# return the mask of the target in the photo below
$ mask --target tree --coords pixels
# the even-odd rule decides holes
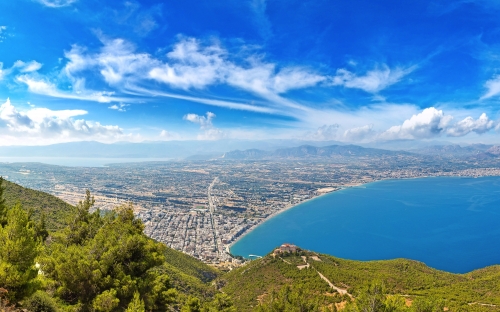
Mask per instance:
[[[200,312],[201,310],[201,304],[199,299],[195,297],[189,297],[189,298],[185,304],[181,309],[181,312]]]
[[[140,298],[139,292],[136,291],[132,300],[129,304],[125,312],[145,312],[145,308],[144,301],[141,299]]]
[[[8,290],[8,299],[14,302],[20,300],[34,292],[36,289],[35,279],[38,271],[35,267],[35,260],[40,250],[40,246],[39,242],[35,237],[35,231],[29,218],[27,213],[23,210],[19,203],[7,211],[6,224],[0,228],[0,287]]]
[[[64,231],[63,235],[51,242],[40,260],[45,277],[54,285],[55,294],[66,303],[72,305],[81,303],[83,311],[89,310],[112,311],[122,311],[128,307],[137,291],[144,302],[145,309],[149,311],[165,311],[169,305],[174,301],[177,295],[176,291],[171,287],[169,277],[158,268],[165,262],[165,246],[147,237],[143,232],[144,227],[141,221],[135,218],[131,205],[120,206],[114,212],[110,212],[103,215],[95,212],[91,214],[88,210],[93,204],[92,198],[87,191],[86,199],[79,204],[73,224],[79,224],[86,229],[80,229],[75,226]],[[69,242],[64,237],[69,237]]]
[[[4,181],[3,177],[0,176],[0,227],[4,227],[7,223],[7,212],[8,210],[5,203],[4,192],[3,181]]]

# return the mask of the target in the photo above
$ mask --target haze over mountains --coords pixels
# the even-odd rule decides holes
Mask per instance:
[[[495,158],[500,155],[500,146],[481,144],[461,145],[442,142],[438,146],[429,141],[426,145],[419,141],[417,145],[402,141],[399,148],[393,144],[389,146],[383,143],[378,147],[371,144],[353,145],[335,141],[270,140],[234,140],[196,141],[156,141],[137,143],[124,142],[109,144],[92,141],[65,143],[41,146],[6,146],[0,147],[0,157],[55,157],[106,158],[159,158],[167,160],[204,160],[221,158],[238,160],[251,159],[283,159],[353,157],[369,157],[421,155],[448,158],[465,158],[484,159]]]

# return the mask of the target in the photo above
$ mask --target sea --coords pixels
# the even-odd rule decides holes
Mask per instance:
[[[357,260],[375,260],[405,258],[420,261],[436,269],[457,273],[464,273],[480,268],[500,263],[500,177],[465,178],[461,177],[435,177],[411,179],[386,180],[344,189],[307,201],[271,218],[257,227],[234,244],[230,250],[232,254],[248,258],[250,254],[264,256],[283,243],[295,244],[302,248],[343,258]]]

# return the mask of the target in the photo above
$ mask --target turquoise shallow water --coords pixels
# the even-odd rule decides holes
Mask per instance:
[[[348,259],[369,260],[407,258],[421,261],[434,268],[459,273],[463,273],[486,266],[500,263],[500,177],[469,178],[439,177],[415,179],[380,181],[335,192],[301,204],[266,221],[236,243],[231,249],[231,253],[247,257],[251,254],[258,255],[266,255],[275,247],[285,242],[292,243],[304,248]]]

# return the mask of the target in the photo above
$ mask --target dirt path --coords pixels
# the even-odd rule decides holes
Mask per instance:
[[[334,285],[323,275],[318,271],[316,270],[320,277],[328,283],[331,288],[336,290],[339,294],[343,295],[347,294],[352,300],[353,296],[352,295],[348,293],[346,289],[340,288]]]

